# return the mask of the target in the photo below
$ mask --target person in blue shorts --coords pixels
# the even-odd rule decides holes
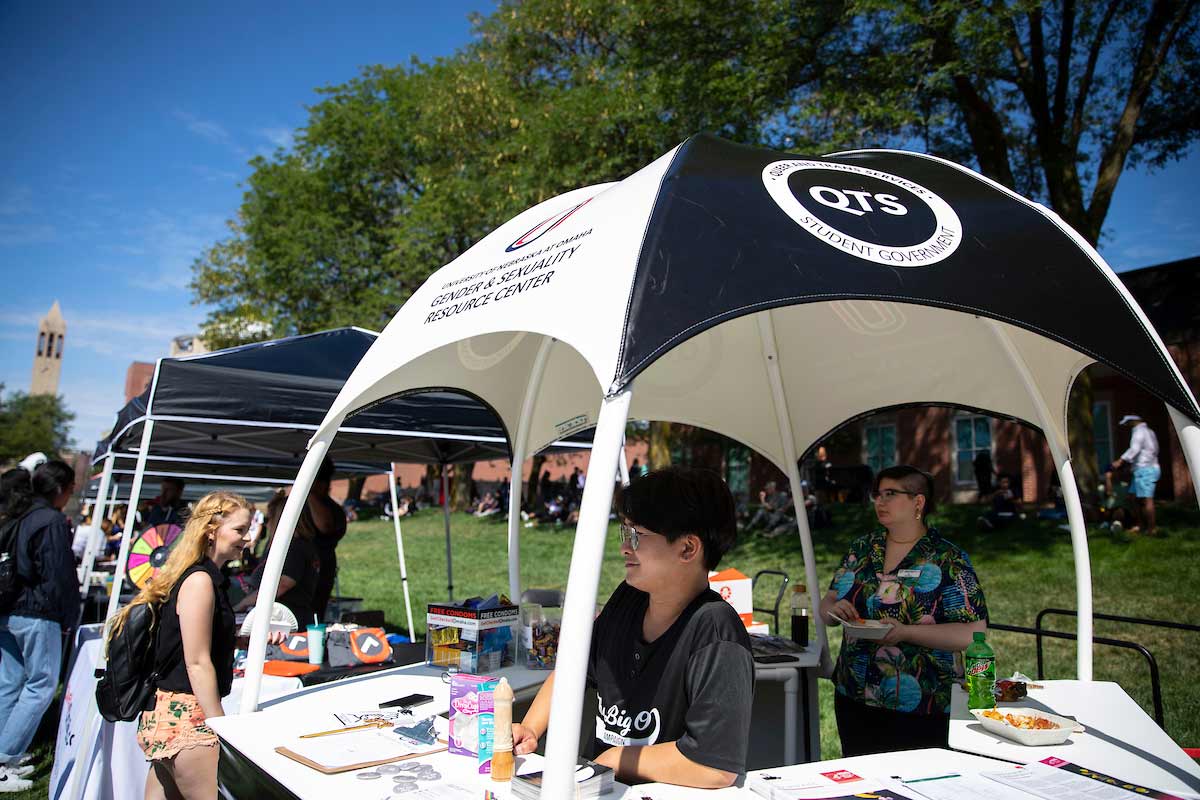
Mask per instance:
[[[1136,511],[1140,524],[1132,529],[1133,533],[1140,531],[1149,536],[1158,536],[1154,498],[1156,485],[1161,475],[1158,459],[1159,445],[1156,435],[1139,415],[1129,414],[1122,417],[1118,424],[1132,428],[1130,446],[1112,465],[1115,470],[1125,463],[1131,464],[1133,470],[1130,491],[1139,499],[1139,506]]]

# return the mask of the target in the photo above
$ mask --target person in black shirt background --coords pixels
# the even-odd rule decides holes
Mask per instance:
[[[672,467],[645,475],[619,491],[615,502],[620,524],[626,579],[615,590],[594,624],[587,680],[596,690],[595,736],[588,753],[596,761],[614,769],[619,780],[628,783],[652,781],[707,788],[729,787],[745,771],[754,677],[749,638],[736,611],[709,587],[708,575],[736,540],[735,504],[727,486],[716,474],[700,469]],[[553,673],[543,686],[522,722],[513,726],[515,755],[533,753],[547,728],[554,680]]]
[[[160,484],[160,493],[156,501],[148,510],[142,524],[142,530],[162,524],[174,524],[182,527],[186,523],[187,505],[183,498],[185,483],[179,478],[163,478]]]

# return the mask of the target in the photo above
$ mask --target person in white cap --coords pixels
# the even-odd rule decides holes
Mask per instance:
[[[1147,536],[1157,536],[1154,496],[1156,484],[1161,474],[1158,458],[1159,446],[1156,435],[1139,415],[1129,414],[1122,417],[1118,424],[1132,428],[1130,446],[1112,465],[1115,470],[1125,463],[1132,465],[1133,475],[1130,490],[1140,501],[1138,512],[1141,527]],[[1138,531],[1140,527],[1135,527],[1133,531]]]

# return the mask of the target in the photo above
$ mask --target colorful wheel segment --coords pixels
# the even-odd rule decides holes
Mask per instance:
[[[145,529],[132,544],[126,566],[128,579],[138,588],[142,588],[154,577],[165,562],[182,531],[181,527],[172,523],[165,523]]]

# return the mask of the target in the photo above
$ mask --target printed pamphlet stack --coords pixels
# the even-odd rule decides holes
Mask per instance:
[[[614,771],[610,768],[599,765],[586,759],[580,759],[577,766],[575,800],[589,800],[612,791],[614,784]],[[511,787],[513,797],[519,800],[541,800],[542,772],[514,776]]]

